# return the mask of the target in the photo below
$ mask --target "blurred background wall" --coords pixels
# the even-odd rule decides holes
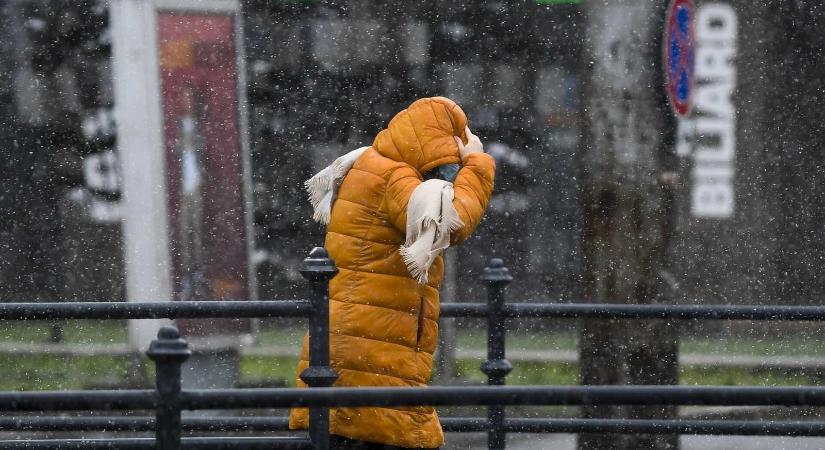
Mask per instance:
[[[496,190],[485,220],[473,239],[456,251],[460,298],[480,298],[478,273],[489,256],[502,256],[518,278],[511,296],[571,300],[580,295],[580,203],[577,159],[580,131],[579,81],[582,34],[581,3],[545,0],[525,2],[483,1],[244,1],[244,8],[255,202],[256,254],[261,299],[294,296],[301,285],[296,269],[309,248],[322,242],[324,230],[312,221],[301,182],[340,154],[368,143],[397,111],[421,96],[446,95],[461,104],[499,166]],[[119,191],[110,66],[110,39],[105,1],[5,0],[0,3],[0,157],[3,173],[0,195],[0,299],[122,299],[123,271],[118,205]],[[736,117],[735,212],[729,219],[695,218],[690,211],[691,158],[679,158],[679,196],[676,245],[670,259],[683,301],[747,303],[812,303],[825,292],[825,282],[819,274],[823,254],[822,143],[821,97],[822,9],[807,1],[697,1],[698,6],[715,2],[732,6],[738,17],[735,88],[732,97]],[[696,145],[696,135],[683,138]]]
[[[322,243],[323,229],[310,220],[310,209],[302,188],[302,181],[345,151],[367,144],[394,114],[419,97],[444,94],[460,103],[501,169],[487,219],[472,241],[458,251],[460,292],[472,292],[487,257],[502,256],[516,273],[525,275],[514,289],[517,293],[569,298],[578,288],[578,203],[573,158],[578,136],[576,58],[579,28],[577,6],[480,2],[333,2],[247,1],[244,6],[255,202],[256,254],[262,298],[293,296],[301,286],[297,267],[309,247]],[[0,206],[4,212],[0,284],[1,298],[122,299],[123,273],[119,222],[116,138],[113,131],[110,39],[105,1],[8,0],[3,3],[0,93],[4,98],[1,112],[5,174]]]

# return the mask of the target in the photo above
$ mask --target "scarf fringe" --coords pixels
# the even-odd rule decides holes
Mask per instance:
[[[313,208],[313,219],[318,222],[324,225],[328,225],[331,218],[331,209],[337,190],[344,178],[355,162],[368,147],[362,147],[346,154],[336,159],[328,166],[309,179],[304,182],[304,186],[309,196],[310,202]]]
[[[433,197],[433,193],[427,193],[425,187],[420,196],[414,192],[408,205],[408,217],[406,242],[399,250],[403,260],[413,278],[425,285],[427,281],[429,269],[436,258],[444,250],[449,247],[450,234],[464,225],[452,203],[454,193],[451,183],[433,180],[421,184],[417,190],[426,184],[438,183],[438,198]],[[415,211],[421,211],[422,207],[426,208],[427,203],[431,204],[437,202],[440,206],[438,213],[431,210],[425,212],[419,217],[412,217]]]
[[[410,235],[405,243],[399,250],[403,260],[413,278],[422,284],[426,283],[432,254],[440,251],[442,249],[431,249],[428,241],[431,243],[435,241],[439,226],[438,222],[433,217],[422,217],[418,222],[417,229],[415,235],[418,239],[410,239]]]

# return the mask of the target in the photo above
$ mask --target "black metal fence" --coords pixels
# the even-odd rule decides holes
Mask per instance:
[[[742,435],[825,436],[825,422],[791,421],[646,420],[527,418],[506,419],[504,407],[510,405],[743,405],[825,406],[825,388],[818,387],[596,386],[503,386],[512,366],[505,357],[505,320],[512,318],[695,319],[724,320],[772,320],[825,321],[825,307],[763,306],[707,306],[505,303],[505,288],[513,279],[500,259],[492,259],[482,275],[488,291],[488,303],[445,303],[440,314],[445,317],[488,317],[488,358],[480,367],[489,379],[486,387],[433,386],[424,388],[332,388],[337,376],[329,361],[329,281],[338,271],[323,248],[315,248],[304,262],[300,272],[310,282],[310,300],[276,301],[156,303],[0,303],[0,320],[119,319],[261,317],[309,317],[310,365],[300,376],[311,388],[185,390],[181,388],[181,366],[192,352],[174,327],[163,327],[146,354],[156,363],[156,389],[147,390],[31,392],[0,392],[0,412],[111,411],[155,410],[155,417],[93,417],[25,416],[0,418],[0,431],[75,431],[154,432],[155,438],[64,439],[0,441],[0,448],[17,449],[328,449],[328,409],[341,406],[487,405],[488,417],[442,418],[445,432],[487,432],[489,449],[504,449],[506,433],[660,433]],[[288,437],[182,437],[183,432],[213,432],[287,431],[287,418],[233,417],[181,418],[182,410],[310,407],[310,434],[298,433]]]

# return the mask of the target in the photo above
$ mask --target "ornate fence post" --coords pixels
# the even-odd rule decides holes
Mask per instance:
[[[488,344],[488,360],[481,364],[481,371],[488,376],[488,385],[504,385],[506,376],[512,369],[512,365],[505,357],[505,322],[506,318],[503,313],[505,298],[504,292],[507,286],[513,279],[508,270],[504,265],[503,260],[498,258],[492,258],[484,269],[482,279],[486,284],[488,292]],[[505,448],[505,436],[504,423],[505,415],[503,406],[495,405],[488,408],[489,429],[488,434],[488,448],[492,450],[501,450]]]
[[[155,430],[157,450],[181,450],[181,408],[180,403],[181,381],[181,365],[191,354],[188,344],[180,335],[177,329],[166,325],[159,330],[157,339],[152,341],[146,355],[156,363],[156,388],[158,395]]]
[[[338,376],[334,369],[330,367],[329,344],[329,282],[338,271],[324,247],[315,247],[303,262],[300,272],[304,278],[310,281],[312,312],[309,321],[309,365],[300,375],[301,380],[311,387],[330,387],[337,380]],[[319,450],[329,450],[329,408],[325,407],[310,408],[309,434],[315,448]]]

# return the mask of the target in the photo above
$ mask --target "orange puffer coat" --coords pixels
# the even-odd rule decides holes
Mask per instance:
[[[466,143],[465,128],[468,119],[458,105],[443,96],[418,100],[393,118],[386,129],[378,134],[372,146],[359,157],[342,182],[332,209],[324,245],[340,271],[330,282],[330,362],[340,375],[334,386],[360,387],[369,386],[403,387],[424,386],[429,382],[437,339],[440,304],[438,291],[443,275],[443,258],[439,256],[429,270],[427,284],[421,284],[412,278],[399,252],[405,238],[407,204],[413,191],[422,181],[422,174],[442,164],[463,163],[454,183],[454,204],[464,226],[451,234],[451,243],[459,243],[468,238],[481,220],[493,188],[495,165],[492,157],[483,153],[472,153],[462,163],[454,136],[460,136]],[[430,407],[397,407],[393,408],[337,408],[330,411],[330,433],[348,438],[408,448],[434,448],[443,444],[443,433],[435,410]],[[290,429],[302,429],[308,426],[307,409],[294,409],[290,417]],[[298,374],[308,366],[308,346],[305,338]],[[298,387],[307,386],[298,378]]]

